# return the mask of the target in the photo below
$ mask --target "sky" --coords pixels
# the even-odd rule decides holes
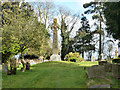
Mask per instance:
[[[85,9],[83,8],[83,4],[88,3],[94,0],[55,0],[54,4],[55,3],[57,5],[61,5],[68,8],[74,13],[81,13],[79,14],[84,13]],[[89,21],[90,26],[92,26],[94,22],[92,19],[92,15],[88,14],[90,15],[85,15]],[[114,52],[117,48],[118,51],[118,45],[117,47],[118,41],[115,41],[112,53],[114,56]],[[96,57],[95,59],[97,59],[97,54],[98,53],[94,53],[94,57]],[[111,38],[105,38],[107,42],[108,39],[109,40]],[[96,28],[93,27],[92,29],[94,30]],[[106,48],[105,49],[109,47],[105,46]],[[114,40],[112,37],[111,39]],[[104,27],[106,26],[104,25],[103,25]],[[73,32],[72,34],[74,34]],[[74,29],[74,31],[75,31],[75,30]]]
[[[57,6],[62,6],[66,9],[67,7],[70,11],[71,10],[72,13],[76,14],[77,13],[81,14],[84,13],[85,9],[83,8],[83,4],[88,3],[94,0],[48,0],[46,1],[52,2],[50,1],[55,2],[53,3]],[[94,22],[92,19],[92,15],[88,14],[90,15],[85,15],[89,21],[90,26],[92,26]],[[40,1],[45,2],[46,0],[25,0],[28,2],[39,2]],[[58,41],[61,45],[60,29],[58,32]],[[115,49],[119,49],[117,47],[117,43],[119,42],[115,42],[114,46],[113,55],[115,50]],[[73,33],[73,37],[74,36],[76,32],[76,29],[77,31],[79,27],[75,26],[77,27],[73,30],[72,35]],[[94,59],[97,59],[97,55],[99,54],[95,53],[94,54],[93,56],[96,58]],[[94,29],[93,27],[92,29]],[[106,39],[108,39],[107,37]],[[113,39],[112,37],[111,39]]]

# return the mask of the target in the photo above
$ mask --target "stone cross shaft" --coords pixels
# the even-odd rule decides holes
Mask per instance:
[[[53,49],[52,47],[53,54],[58,54],[58,39],[57,28],[58,30],[57,19],[55,17],[53,20]]]

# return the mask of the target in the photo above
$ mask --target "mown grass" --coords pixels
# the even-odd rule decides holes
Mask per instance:
[[[2,70],[0,70],[0,90],[1,90],[2,86]]]
[[[79,66],[84,66],[89,67],[94,65],[98,65],[98,61],[93,62],[89,61],[83,61],[79,63],[78,62]]]
[[[2,69],[2,65],[0,65],[0,71]]]
[[[16,75],[9,75],[3,74],[2,77],[3,77],[2,86],[4,88],[87,88],[92,85],[107,84],[111,84],[113,88],[118,88],[118,81],[115,79],[108,77],[106,77],[106,79],[95,78],[93,79],[88,79],[86,74],[87,70],[82,67],[88,67],[94,65],[98,65],[98,62],[92,62],[88,61],[84,62],[85,61],[78,63],[69,62],[63,61],[59,61],[61,62],[47,62],[36,64],[37,65],[32,65],[30,70],[29,71],[21,72],[19,68]]]
[[[5,88],[87,88],[86,83],[86,74],[82,67],[79,66],[74,64],[75,63],[61,62],[44,62],[46,63],[42,63],[35,65],[32,66],[30,71],[23,72],[17,71],[17,75],[9,75],[9,76],[5,74],[3,74],[3,79],[2,84],[3,82],[2,87]]]

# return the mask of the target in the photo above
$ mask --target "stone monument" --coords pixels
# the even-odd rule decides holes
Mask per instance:
[[[107,64],[107,61],[105,59],[104,61],[103,54],[102,52],[100,56],[101,60],[99,61],[99,65],[103,65]]]
[[[118,57],[120,57],[120,42],[119,40],[118,47]]]
[[[102,52],[100,56],[101,57],[101,61],[104,61],[103,54]]]
[[[94,62],[95,60],[93,55],[91,58],[91,62]]]
[[[55,18],[53,19],[53,23],[51,27],[51,28],[53,31],[53,40],[52,53],[53,53],[50,58],[51,61],[61,61],[61,58],[59,54],[58,56],[58,39],[57,30],[59,27],[59,25],[57,23],[57,19]]]
[[[119,51],[115,50],[115,58],[119,57],[118,56],[117,54],[118,52]]]
[[[105,78],[106,73],[105,72],[104,66],[98,65],[93,65],[95,66],[88,67],[88,71],[87,74],[88,78]]]

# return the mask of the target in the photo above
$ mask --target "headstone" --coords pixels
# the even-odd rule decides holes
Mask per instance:
[[[43,62],[44,57],[42,56],[40,56],[39,59]]]
[[[115,50],[115,58],[119,57],[118,56],[117,54],[118,52],[119,51]]]
[[[103,53],[101,53],[101,61],[104,60],[103,55]]]
[[[118,57],[120,57],[120,42],[119,40],[118,47]]]
[[[103,53],[101,53],[100,58],[102,60],[99,61],[99,65],[104,65],[108,63],[106,62],[108,61],[104,60],[103,55]]]
[[[112,64],[110,63],[108,63],[104,65],[104,68],[106,72],[111,72],[112,70]]]
[[[32,60],[30,60],[30,64],[37,64]]]
[[[50,60],[44,60],[44,62],[48,62]]]
[[[8,71],[8,64],[4,64],[3,62],[2,67],[2,72],[7,73]]]
[[[91,62],[94,62],[95,60],[93,55],[91,58]]]
[[[92,66],[88,68],[88,73],[87,71],[88,78],[105,78],[106,72],[105,74],[104,66],[97,65],[93,65],[95,66]]]
[[[112,64],[112,76],[120,79],[120,64]]]
[[[61,58],[58,54],[58,41],[57,30],[59,27],[57,23],[57,19],[55,17],[53,20],[52,30],[53,28],[53,40],[52,53],[53,53],[51,57],[50,58],[51,61],[60,61],[61,59]]]

